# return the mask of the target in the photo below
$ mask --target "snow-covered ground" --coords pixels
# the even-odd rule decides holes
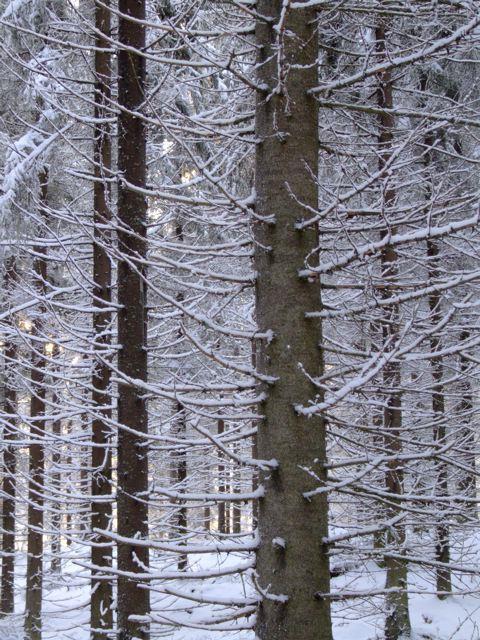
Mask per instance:
[[[409,585],[412,592],[410,599],[410,612],[413,629],[413,640],[480,640],[480,573],[468,575],[455,583],[456,588],[471,594],[451,596],[441,601],[431,593],[433,576],[424,569],[410,574]],[[44,628],[44,640],[88,640],[88,596],[89,592],[87,571],[72,560],[67,560],[60,575],[45,573]],[[213,612],[220,613],[224,608],[211,605],[196,606],[195,602],[161,592],[164,587],[207,599],[224,599],[248,597],[253,591],[246,577],[229,576],[201,582],[170,581],[157,584],[159,591],[152,594],[153,611],[160,614],[165,611],[167,616],[185,620],[194,625]],[[365,601],[355,600],[336,602],[333,608],[334,640],[382,640],[383,618],[383,598],[378,596]],[[332,585],[334,590],[363,591],[381,589],[385,581],[385,574],[373,561],[335,578]],[[191,628],[176,628],[169,626],[153,625],[152,639],[166,637],[174,640],[253,640],[254,634],[250,631],[228,632],[214,632]],[[21,615],[23,604],[19,596],[16,605],[18,614],[7,619],[0,619],[0,640],[23,640]],[[234,554],[203,557],[194,567],[205,571],[237,565],[243,560]],[[24,568],[20,560],[17,581],[18,587],[24,586]]]

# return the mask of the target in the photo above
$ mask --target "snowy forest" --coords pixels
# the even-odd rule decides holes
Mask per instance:
[[[480,640],[480,422],[480,0],[0,0],[0,640]]]

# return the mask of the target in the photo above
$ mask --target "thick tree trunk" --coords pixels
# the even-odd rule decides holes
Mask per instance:
[[[396,640],[409,637],[411,629],[408,604],[408,567],[406,562],[393,558],[386,554],[384,561],[386,573],[386,603],[385,640]],[[401,431],[402,427],[402,413],[400,389],[401,383],[401,371],[399,362],[391,361],[384,367],[383,378],[385,392],[383,425],[386,450],[390,456],[402,455]],[[377,97],[378,107],[390,110],[379,115],[379,168],[383,169],[390,159],[394,146],[393,88],[392,76],[390,71],[380,73],[378,77]],[[402,496],[404,484],[404,472],[402,463],[393,457],[387,464],[385,479],[386,487],[390,494],[387,518],[393,518],[401,512],[401,505],[396,496]],[[386,296],[390,294],[390,289],[396,285],[398,274],[398,257],[394,247],[388,244],[382,252],[381,260],[382,272],[381,283]],[[385,308],[385,314],[382,324],[383,344],[385,350],[391,349],[398,336],[398,308],[396,304]],[[394,529],[387,532],[386,548],[392,547],[402,553],[405,542],[405,527],[401,524],[397,524]],[[386,39],[388,30],[382,21],[375,30],[376,46],[379,62],[388,58]],[[396,199],[395,189],[387,176],[385,186],[382,185],[384,206],[388,214],[392,217]],[[388,230],[394,232],[395,227]]]
[[[266,400],[260,405],[265,419],[259,423],[258,454],[260,459],[277,459],[278,469],[260,474],[265,493],[259,504],[259,529],[260,543],[257,560],[258,587],[265,595],[257,615],[256,634],[260,640],[332,640],[329,600],[321,595],[329,592],[329,561],[322,539],[328,535],[328,501],[325,493],[306,500],[303,493],[314,489],[325,478],[326,432],[324,418],[318,414],[309,418],[295,409],[295,405],[307,405],[320,392],[309,379],[322,373],[321,330],[318,320],[307,320],[304,313],[321,309],[319,281],[299,278],[299,272],[318,244],[317,228],[297,229],[296,222],[311,215],[306,207],[318,208],[318,105],[307,91],[317,84],[317,54],[316,11],[308,9],[292,9],[281,0],[258,0],[257,12],[270,20],[259,19],[256,26],[259,78],[262,88],[257,95],[256,118],[256,190],[255,251],[257,319],[260,332],[272,332],[272,338],[257,347],[258,370],[276,379],[275,383],[265,388]]]
[[[135,545],[134,539],[148,539],[148,456],[146,441],[148,422],[144,390],[137,387],[134,380],[147,380],[147,358],[146,287],[143,261],[146,257],[146,228],[147,204],[145,196],[129,187],[133,185],[141,189],[146,187],[146,125],[135,113],[143,107],[146,71],[144,58],[136,52],[143,52],[145,45],[145,27],[140,22],[145,19],[145,0],[119,0],[119,39],[122,46],[118,53],[118,98],[121,109],[119,114],[118,169],[120,177],[118,203],[118,217],[122,231],[118,232],[119,248],[124,257],[118,264],[118,331],[120,347],[118,365],[121,374],[133,383],[119,384],[118,419],[120,425],[118,439],[118,534],[132,542],[118,542],[118,569],[123,573],[118,576],[118,640],[149,639],[149,624],[130,619],[130,616],[146,616],[149,611],[149,590],[141,588],[132,574],[144,572],[149,563],[148,547]]]
[[[3,506],[2,564],[0,615],[14,613],[14,581],[15,559],[15,510],[16,488],[16,465],[17,459],[15,446],[17,422],[15,415],[17,411],[17,395],[13,373],[16,368],[17,347],[14,340],[8,340],[4,346],[5,362],[5,388],[4,411],[8,424],[4,430],[3,486],[2,484]],[[4,287],[7,294],[12,290],[16,279],[16,261],[14,257],[9,257],[5,263]],[[14,326],[14,317],[8,321],[13,332]]]
[[[25,640],[41,640],[42,636],[43,545],[44,513],[44,483],[45,461],[44,443],[46,398],[45,377],[45,361],[42,344],[34,339],[33,346],[31,379],[32,391],[30,410],[30,434],[31,442],[29,448],[29,490],[27,548],[26,598],[25,609]],[[34,263],[35,284],[40,296],[45,294],[47,278],[46,246],[39,245],[34,247],[35,256]],[[45,170],[40,176],[41,204],[46,207],[48,188],[48,174]],[[32,337],[36,336],[40,333],[41,319],[37,317],[33,320]],[[43,304],[39,305],[39,315],[43,309]]]
[[[111,428],[111,371],[108,363],[111,334],[112,315],[110,310],[112,277],[111,261],[106,247],[110,240],[111,202],[110,178],[112,163],[111,138],[110,126],[106,123],[97,122],[94,133],[94,172],[96,180],[94,184],[94,233],[93,256],[94,285],[93,289],[94,305],[98,308],[93,317],[93,325],[95,340],[94,349],[99,354],[92,372],[92,401],[95,414],[92,421],[91,490],[92,495],[91,514],[92,542],[91,556],[92,566],[90,623],[92,640],[104,640],[105,631],[113,627],[113,583],[102,576],[112,565],[112,544],[110,539],[95,530],[109,531],[112,525],[111,483],[112,479]],[[110,36],[111,18],[108,0],[101,4],[95,3],[96,46],[95,57],[95,117],[100,120],[109,116],[109,103],[111,95],[111,54],[104,50],[110,46],[104,36]]]

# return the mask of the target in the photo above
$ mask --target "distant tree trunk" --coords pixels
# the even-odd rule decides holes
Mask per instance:
[[[258,454],[260,459],[276,459],[278,469],[262,472],[260,482],[265,488],[265,495],[259,502],[259,529],[260,545],[257,558],[258,589],[269,592],[260,604],[255,633],[261,640],[331,640],[332,634],[329,600],[321,595],[330,591],[329,560],[322,539],[328,535],[328,504],[325,492],[306,500],[303,495],[326,480],[326,425],[322,415],[307,417],[294,407],[306,405],[322,393],[310,380],[323,372],[320,320],[307,320],[305,313],[321,309],[319,281],[299,277],[299,272],[315,252],[319,240],[316,225],[298,231],[296,223],[318,208],[318,105],[308,92],[318,81],[317,61],[318,51],[316,24],[317,14],[314,9],[293,9],[281,0],[258,0],[256,8],[261,17],[256,24],[259,78],[262,88],[257,94],[256,115],[256,215],[260,218],[254,219],[257,320],[260,332],[272,332],[272,340],[258,346],[258,370],[275,379],[275,383],[264,388],[266,398],[260,407],[264,417],[259,423]],[[274,218],[270,223],[261,218]]]
[[[445,400],[443,380],[444,375],[443,356],[434,356],[431,362],[431,369],[433,382],[432,401],[432,407],[434,422],[434,431],[433,435],[435,444],[439,447],[445,445],[446,431]],[[438,514],[438,521],[436,525],[436,560],[444,565],[448,565],[450,561],[450,541],[448,521],[444,513],[445,505],[433,505]],[[435,457],[435,471],[436,477],[435,496],[442,498],[448,497],[448,468],[447,463]],[[439,566],[436,570],[436,587],[440,598],[446,597],[446,593],[450,593],[452,588],[451,572],[449,566]],[[439,277],[439,251],[438,244],[432,240],[427,240],[427,250],[429,279],[433,281]],[[432,325],[438,324],[442,319],[441,302],[441,296],[439,292],[434,292],[429,295],[429,303]],[[441,349],[441,343],[439,338],[435,333],[430,336],[430,347],[433,354]]]
[[[466,504],[465,513],[466,519],[474,521],[478,519],[478,506],[476,502],[477,496],[477,470],[476,455],[477,447],[475,435],[475,429],[472,424],[473,396],[471,384],[469,377],[469,363],[465,356],[461,351],[460,356],[460,370],[462,375],[461,384],[461,398],[458,409],[462,426],[460,434],[461,444],[461,448],[464,453],[463,459],[469,470],[463,472],[459,482],[458,490],[459,494],[469,500]],[[467,341],[470,336],[469,331],[463,331],[460,337],[461,342]]]
[[[232,533],[237,534],[241,533],[242,505],[241,501],[235,501],[231,503],[232,505]],[[235,466],[232,473],[232,493],[241,493],[242,471],[241,466]],[[237,454],[239,452],[237,446]]]
[[[445,393],[443,381],[444,375],[443,355],[434,355],[430,362],[433,385],[432,392],[432,408],[434,424],[433,431],[433,440],[437,447],[442,447],[445,443],[446,434]],[[435,556],[437,561],[444,565],[448,565],[450,561],[450,541],[448,521],[444,513],[445,505],[434,503],[433,508],[438,515],[435,527],[436,541]],[[442,277],[439,246],[435,240],[427,239],[426,246],[428,276],[431,283]],[[435,476],[435,497],[448,498],[448,464],[439,458],[434,458]],[[435,142],[434,136],[430,133],[425,136],[426,151],[424,155],[424,162],[427,173],[426,186],[426,196],[429,201],[433,195],[432,184],[433,177],[427,175],[434,172],[433,159],[433,150]],[[452,588],[451,572],[448,566],[437,566],[436,571],[436,587],[440,598],[444,598],[446,593],[450,593]],[[434,291],[428,295],[431,322],[433,326],[438,325],[442,318],[441,300],[442,296],[440,292]],[[439,336],[434,333],[430,336],[430,349],[433,355],[442,350],[442,344]],[[421,73],[420,89],[424,95],[428,88],[426,74]]]
[[[229,527],[229,523],[227,505],[225,501],[218,501],[218,529],[219,533],[226,534],[230,532]],[[219,451],[218,454],[221,459],[221,461],[218,467],[218,484],[219,494],[223,494],[227,493],[225,473],[226,473],[225,464],[223,460],[223,453]],[[225,430],[225,424],[223,419],[218,419],[218,435],[221,436]]]
[[[2,569],[0,615],[6,615],[14,612],[14,581],[15,559],[15,510],[16,488],[16,464],[17,460],[15,442],[17,435],[16,431],[18,421],[15,415],[17,411],[17,393],[13,373],[16,367],[17,348],[14,339],[10,339],[4,344],[5,366],[5,387],[4,412],[8,424],[4,429],[4,436],[3,483],[2,487],[3,501],[3,530],[1,551],[2,555]],[[9,257],[5,263],[4,287],[7,294],[12,290],[17,277],[16,272],[16,261],[14,257]],[[9,320],[9,325],[13,333],[15,320],[12,316]]]
[[[172,460],[171,475],[172,481],[178,492],[184,491],[187,478],[187,451],[186,447],[178,449],[174,447],[171,456]],[[177,499],[172,501],[176,506],[174,507],[173,530],[173,537],[181,540],[187,534],[188,520],[188,512],[185,500]],[[173,424],[174,435],[180,440],[185,439],[187,432],[186,409],[179,401],[176,405],[176,414]],[[177,560],[177,567],[179,571],[185,570],[188,566],[188,556],[185,554],[179,554]],[[183,242],[184,238],[183,226],[180,220],[177,220],[176,227],[176,237],[179,242]],[[177,328],[177,339],[180,344],[184,335],[182,317]],[[181,290],[176,296],[177,301],[184,302],[184,294]]]
[[[205,505],[203,512],[203,515],[204,527],[206,531],[210,531],[211,529],[211,509],[209,505]]]
[[[182,448],[178,450],[174,448],[171,454],[172,460],[171,478],[176,491],[183,492],[187,476],[187,455],[186,448]],[[181,539],[186,535],[188,526],[187,509],[185,501],[181,499],[174,499],[174,500],[173,536]],[[177,403],[176,408],[175,428],[174,435],[180,439],[184,438],[186,434],[186,414],[185,409],[181,403]],[[179,571],[185,570],[188,565],[188,558],[186,554],[178,554],[177,565]]]
[[[30,409],[30,434],[31,442],[29,448],[29,494],[28,514],[26,592],[25,615],[25,640],[41,640],[42,636],[43,545],[44,513],[44,482],[45,460],[44,444],[45,422],[45,400],[46,396],[45,379],[45,360],[41,343],[33,340],[33,347],[31,376],[32,390]],[[40,296],[45,295],[47,278],[46,246],[42,245],[34,246],[34,263],[35,285]],[[48,190],[48,174],[45,169],[40,176],[40,191],[41,205],[46,207]],[[41,318],[37,317],[33,320],[32,337],[38,336],[42,322]],[[39,315],[44,308],[44,304],[39,304]]]
[[[211,520],[212,516],[211,509],[211,505],[209,501],[205,501],[205,505],[203,508],[203,524],[205,531],[211,531]],[[205,489],[206,493],[211,492],[211,478],[212,474],[211,465],[207,464],[205,468],[206,479],[205,482]]]
[[[83,540],[88,536],[90,528],[91,502],[90,494],[91,486],[89,471],[90,467],[91,459],[93,453],[88,445],[82,445],[79,450],[80,463],[79,484],[79,493],[90,497],[78,507],[78,531],[79,539]],[[90,443],[93,437],[89,415],[86,413],[81,416],[81,426],[85,436],[84,440]]]
[[[255,530],[258,525],[258,499],[254,499],[252,505],[252,529]],[[255,339],[252,342],[252,353],[251,360],[253,369],[256,370],[258,365],[257,358],[257,345]],[[258,459],[258,436],[256,432],[252,438],[252,459]],[[254,467],[252,470],[252,491],[254,492],[258,489],[259,479],[258,469]],[[255,421],[253,425],[258,429],[259,421]]]
[[[54,500],[52,506],[51,527],[52,531],[51,548],[51,568],[52,572],[60,573],[61,568],[61,560],[60,556],[61,548],[61,523],[62,517],[61,504],[58,500]],[[52,461],[52,471],[51,478],[54,492],[58,492],[62,490],[62,479],[60,469],[61,460],[60,443],[61,429],[62,423],[60,419],[55,419],[52,424],[53,448]],[[55,411],[55,406],[58,405],[58,396],[54,393],[52,399],[52,404]]]
[[[70,546],[72,541],[72,505],[68,503],[66,507],[65,522],[66,542],[67,546]],[[71,448],[67,446],[65,461],[66,468],[69,469],[68,476],[68,481],[70,485],[72,478],[72,470],[71,472],[72,463]],[[68,421],[65,426],[66,436],[69,437],[72,431],[72,426],[70,421]],[[66,488],[66,494],[70,493],[69,484]]]
[[[374,549],[379,553],[375,557],[377,563],[380,568],[385,568],[385,562],[382,553],[385,549],[386,533],[384,530],[379,530],[374,533],[373,537]],[[374,409],[372,421],[374,429],[374,443],[376,447],[383,445],[383,439],[382,435],[383,425],[383,411]],[[375,516],[377,519],[384,520],[386,515],[384,505],[381,504],[376,506],[375,512]]]
[[[121,45],[118,54],[118,100],[121,108],[118,119],[118,169],[119,175],[118,216],[121,229],[118,234],[119,248],[123,255],[118,264],[118,334],[120,347],[117,366],[127,382],[119,385],[118,410],[119,431],[118,440],[118,535],[132,542],[118,542],[118,569],[124,573],[118,576],[118,640],[149,639],[149,624],[130,619],[130,616],[146,616],[149,612],[149,590],[141,588],[132,574],[144,572],[149,563],[148,547],[135,545],[134,539],[148,539],[148,459],[147,440],[148,422],[144,390],[127,381],[147,380],[147,338],[145,273],[143,262],[146,257],[146,229],[147,203],[144,195],[129,187],[146,188],[146,127],[141,118],[135,115],[142,107],[144,101],[146,72],[145,59],[140,53],[145,48],[145,0],[119,0],[119,24],[118,39]]]
[[[402,462],[393,456],[402,454],[401,430],[402,426],[402,413],[400,389],[401,383],[401,369],[399,363],[391,360],[384,368],[383,379],[386,393],[383,424],[386,450],[391,457],[386,469],[385,483],[390,495],[387,517],[391,518],[401,513],[401,504],[396,497],[402,495],[404,484],[404,472]],[[385,640],[397,640],[409,638],[411,628],[408,605],[408,567],[406,562],[393,558],[386,554],[384,561],[386,573],[386,605]],[[378,106],[384,111],[379,117],[379,168],[383,169],[390,159],[394,145],[393,84],[391,71],[381,71],[378,76],[377,97]],[[398,277],[398,257],[394,247],[387,244],[382,252],[381,259],[382,272],[381,283],[386,296],[395,285]],[[384,349],[390,349],[398,336],[398,304],[385,307],[385,315],[382,322],[382,329]],[[380,62],[388,57],[386,39],[389,32],[382,19],[375,29],[376,50]],[[397,524],[394,529],[387,532],[386,541],[386,550],[391,545],[401,553],[405,543],[405,529],[403,524]],[[392,215],[396,199],[395,189],[387,176],[383,194],[384,208]]]

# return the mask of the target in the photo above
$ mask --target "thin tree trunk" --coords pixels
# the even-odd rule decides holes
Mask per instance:
[[[69,504],[67,504],[65,518],[65,524],[66,542],[67,546],[70,546],[72,542],[72,533],[73,535],[72,526],[72,506]],[[69,469],[68,474],[68,482],[66,490],[67,495],[70,492],[69,486],[70,488],[72,481],[72,476],[73,474],[71,469],[72,463],[71,448],[67,446],[67,449],[65,459],[66,468]],[[71,435],[72,429],[71,421],[67,421],[65,429],[67,438]]]
[[[80,463],[79,484],[78,493],[88,496],[78,509],[78,531],[79,539],[83,540],[88,537],[90,529],[91,501],[90,492],[91,488],[90,475],[91,450],[89,445],[82,445],[79,450]],[[81,416],[80,421],[82,429],[85,435],[85,440],[90,443],[92,439],[92,430],[89,415],[86,413]]]
[[[399,362],[391,361],[384,367],[383,380],[386,394],[384,412],[384,429],[385,447],[392,459],[387,464],[385,480],[386,487],[390,494],[390,502],[387,512],[387,517],[391,518],[401,513],[401,505],[396,497],[402,495],[404,484],[404,472],[402,463],[393,456],[402,454],[401,430],[402,426],[402,413],[400,389],[401,381],[401,371]],[[408,567],[406,562],[386,555],[384,559],[386,574],[386,603],[385,640],[396,640],[409,637],[411,628],[408,605]],[[379,108],[386,110],[379,117],[379,168],[383,169],[391,156],[394,144],[393,85],[391,71],[380,72],[378,78],[377,99]],[[394,247],[386,244],[381,257],[383,290],[388,297],[391,286],[395,285],[398,275],[398,257]],[[398,325],[398,305],[391,305],[385,309],[385,316],[382,323],[383,343],[385,349],[390,349],[395,342],[399,332]],[[375,29],[376,49],[380,61],[388,58],[386,39],[388,30],[382,20]],[[405,527],[397,524],[394,530],[388,530],[386,540],[386,548],[393,544],[401,553],[405,543]],[[395,188],[387,182],[383,193],[384,207],[391,214],[396,200]]]
[[[187,478],[187,453],[185,448],[178,450],[174,449],[171,453],[172,460],[171,479],[176,491],[181,492],[184,490],[185,482]],[[188,521],[187,514],[187,509],[185,501],[181,499],[174,499],[174,515],[172,524],[173,528],[173,537],[180,540],[180,545],[187,532]],[[185,409],[179,402],[176,406],[176,414],[174,435],[180,439],[185,437],[186,433],[186,414]],[[178,554],[177,565],[179,571],[185,570],[188,565],[188,558],[186,554]]]
[[[241,533],[242,505],[241,501],[233,501],[232,504],[232,533],[237,534]],[[234,466],[232,474],[232,480],[231,484],[233,493],[241,493],[242,474],[242,470],[240,466]],[[236,453],[239,453],[238,447],[234,447],[237,449]]]
[[[256,531],[258,524],[258,499],[254,499],[252,505],[252,529]],[[259,484],[259,476],[257,468],[252,468],[252,492],[256,492]],[[252,342],[252,351],[251,360],[253,369],[257,370],[257,345],[255,339]],[[252,459],[258,459],[258,436],[256,432],[252,438]],[[254,425],[258,430],[259,426],[259,422],[258,420],[254,422]]]
[[[385,530],[379,530],[374,533],[373,538],[374,548],[379,554],[375,556],[378,566],[381,568],[385,568],[385,562],[382,552],[385,550],[386,534]],[[381,443],[383,446],[383,438],[381,434],[383,429],[383,411],[374,409],[372,421],[374,429],[374,439],[375,449]],[[385,520],[386,515],[383,505],[378,505],[375,510],[375,517],[378,521]]]
[[[206,501],[202,511],[203,513],[203,524],[205,531],[211,531],[211,524],[212,512],[210,502]],[[210,464],[205,467],[206,480],[205,481],[205,489],[206,493],[211,492],[211,476],[212,474]]]
[[[25,632],[26,640],[41,640],[42,636],[43,545],[44,511],[44,482],[45,460],[44,444],[45,422],[45,368],[46,364],[41,343],[34,341],[33,347],[31,379],[32,391],[30,410],[30,431],[31,443],[29,447],[29,490],[27,548],[26,598],[25,609]],[[35,256],[34,263],[35,284],[40,296],[45,294],[47,278],[46,246],[39,245],[34,247]],[[40,175],[41,205],[46,208],[48,188],[48,174],[46,170]],[[32,337],[38,336],[42,321],[37,317],[33,320]],[[43,304],[40,304],[39,312],[43,311]]]
[[[434,387],[432,393],[432,410],[435,423],[433,436],[435,444],[439,447],[444,446],[446,435],[445,399],[443,381],[444,369],[442,356],[435,356],[431,361],[431,369]],[[443,513],[443,508],[440,508],[436,525],[436,560],[444,565],[448,565],[450,561],[450,541],[448,521]],[[435,495],[444,498],[448,496],[448,465],[440,459],[435,458],[435,472],[436,478]],[[436,586],[439,598],[446,598],[446,593],[450,593],[452,588],[451,571],[448,566],[438,566],[436,570]],[[438,278],[439,274],[438,269],[439,251],[438,244],[432,240],[427,240],[427,252],[429,277],[432,281]],[[440,293],[434,292],[429,295],[429,303],[432,325],[438,324],[442,318],[441,307],[441,298]],[[433,354],[442,348],[438,335],[432,334],[430,338],[430,347]]]
[[[17,409],[17,395],[13,373],[16,367],[17,348],[14,339],[9,339],[4,346],[5,362],[5,386],[4,413],[9,425],[4,428],[4,440],[5,444],[3,464],[4,470],[2,490],[3,499],[2,569],[0,615],[6,615],[14,612],[14,581],[15,559],[15,510],[16,488],[16,466],[17,460],[15,442],[17,435],[16,429],[18,421],[15,416]],[[4,281],[7,294],[11,291],[16,280],[16,261],[13,256],[6,260]],[[12,330],[14,329],[14,318],[10,317],[9,324]]]
[[[264,418],[259,424],[258,455],[260,459],[276,459],[279,468],[260,474],[266,495],[259,501],[259,547],[257,561],[258,587],[261,592],[269,591],[259,608],[256,629],[259,640],[332,640],[330,601],[321,595],[330,591],[329,560],[321,540],[328,535],[328,504],[325,492],[305,500],[304,493],[315,488],[326,479],[326,425],[322,415],[307,417],[294,407],[308,405],[312,398],[322,395],[310,380],[323,372],[320,321],[306,319],[305,313],[321,309],[319,280],[299,278],[299,272],[319,243],[316,225],[299,231],[295,223],[311,215],[306,207],[318,209],[318,105],[308,92],[318,81],[317,63],[318,47],[316,25],[317,13],[312,9],[293,9],[281,0],[258,0],[257,11],[263,17],[256,24],[259,78],[264,89],[258,91],[256,110],[256,216],[254,220],[257,320],[260,332],[271,332],[272,338],[257,347],[258,370],[275,379],[275,383],[264,388],[266,398],[261,407]],[[275,218],[270,222],[263,222],[261,218]]]
[[[433,382],[432,397],[432,409],[434,422],[433,439],[437,447],[442,447],[445,443],[446,434],[445,393],[443,382],[444,374],[443,356],[435,355],[431,360],[431,373]],[[436,541],[435,554],[436,560],[444,565],[448,565],[450,561],[450,541],[448,521],[443,513],[444,508],[441,504],[435,527]],[[434,240],[428,239],[426,243],[428,276],[431,283],[441,278],[440,265],[439,244]],[[448,466],[442,459],[434,458],[435,476],[435,495],[439,497],[448,497]],[[445,598],[445,593],[450,593],[452,588],[451,573],[449,566],[437,566],[436,571],[436,585],[439,598]],[[442,318],[441,301],[441,293],[434,291],[427,296],[432,326],[438,325]],[[424,139],[427,150],[424,156],[424,162],[426,171],[431,173],[435,168],[431,166],[433,161],[433,149],[435,142],[433,135],[429,132]],[[442,344],[439,336],[434,333],[430,336],[430,349],[433,354],[441,350]],[[428,88],[426,74],[422,72],[420,84],[421,92],[425,95]],[[429,175],[426,181],[426,196],[429,201],[432,196],[432,183]]]
[[[52,572],[59,573],[61,570],[61,560],[60,556],[61,548],[61,526],[62,514],[60,502],[54,501],[52,505],[51,527],[52,531],[51,548],[51,568]],[[60,419],[55,419],[52,424],[53,445],[54,449],[52,456],[52,471],[51,478],[54,491],[60,491],[62,488],[62,479],[60,469],[61,459],[60,446],[60,440],[62,423]],[[55,407],[58,403],[58,396],[54,393],[52,399],[52,405]]]
[[[187,450],[185,446],[182,450],[174,448],[172,452],[172,470],[171,468],[172,481],[178,492],[182,492],[185,488],[185,484],[187,479]],[[180,545],[187,532],[188,522],[188,512],[185,500],[179,499],[173,501],[176,506],[174,507],[173,530],[173,534],[174,538],[180,539]],[[174,434],[179,440],[186,438],[187,427],[186,416],[186,409],[179,401],[176,405],[176,417],[173,422]],[[186,570],[188,566],[188,556],[185,554],[179,554],[177,560],[177,567],[179,571]],[[183,242],[184,238],[183,226],[180,220],[177,220],[176,227],[176,237],[179,242]],[[180,344],[184,335],[182,318],[180,319],[177,331],[177,339]],[[180,302],[184,302],[184,293],[181,291],[176,294],[176,299]]]
[[[147,205],[145,195],[128,187],[132,185],[141,189],[146,187],[146,127],[141,118],[135,115],[143,106],[146,73],[144,57],[136,52],[143,52],[145,45],[145,28],[141,21],[145,19],[145,0],[119,0],[119,41],[122,46],[118,53],[118,98],[121,109],[119,114],[118,169],[120,177],[118,203],[118,217],[122,230],[118,233],[119,249],[124,256],[118,264],[118,331],[120,347],[118,358],[119,371],[128,380],[147,380],[147,352],[146,289],[143,261],[146,257],[146,227]],[[118,418],[120,425],[118,439],[118,532],[121,537],[132,541],[118,543],[118,569],[124,573],[118,576],[118,640],[149,639],[149,627],[147,623],[131,620],[130,616],[146,616],[149,611],[149,590],[141,588],[132,574],[145,571],[149,563],[148,547],[135,545],[134,539],[148,539],[148,454],[146,444],[148,421],[144,390],[129,382],[119,385]]]
[[[460,436],[461,440],[461,447],[464,452],[464,462],[467,466],[469,470],[464,472],[460,479],[458,489],[459,494],[470,500],[466,504],[466,519],[474,521],[478,519],[478,506],[476,502],[477,496],[476,441],[474,428],[472,425],[473,395],[471,385],[469,378],[469,363],[462,351],[460,354],[460,370],[462,375],[461,384],[461,399],[459,405],[460,420],[462,425]],[[461,342],[467,341],[470,336],[469,331],[463,331],[460,337]]]
[[[225,501],[218,501],[218,529],[219,533],[225,534],[229,533],[229,522],[227,518],[228,513],[226,508],[227,506]],[[219,494],[223,494],[227,493],[225,474],[226,472],[222,453],[218,451],[218,454],[222,460],[218,466],[217,473],[218,471],[218,486]],[[223,418],[218,421],[218,435],[221,436],[225,430],[225,424]]]

